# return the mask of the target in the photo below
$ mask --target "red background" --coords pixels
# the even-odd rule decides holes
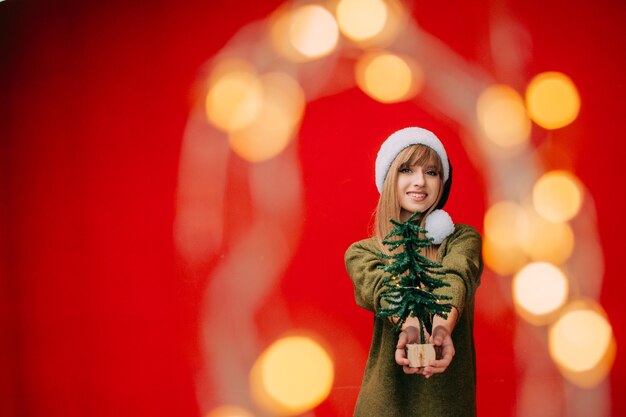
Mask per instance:
[[[1,81],[0,108],[2,163],[2,279],[0,283],[1,356],[0,368],[1,416],[182,416],[199,414],[194,379],[201,359],[197,332],[200,297],[206,279],[189,272],[176,256],[172,235],[180,148],[200,68],[246,23],[267,17],[281,1],[82,2],[8,0],[0,4]],[[283,328],[264,324],[273,317],[272,299],[282,299],[289,308],[290,323],[312,329],[330,341],[337,364],[335,388],[330,399],[318,409],[317,415],[350,414],[367,351],[372,318],[354,305],[349,281],[343,270],[343,252],[350,242],[363,237],[377,196],[373,183],[373,161],[379,140],[399,127],[418,123],[444,136],[455,167],[455,188],[448,207],[457,222],[469,222],[481,229],[487,196],[480,166],[472,166],[459,141],[460,128],[450,121],[432,116],[414,102],[382,106],[355,89],[308,104],[297,146],[302,165],[305,205],[301,244],[280,286],[274,289],[258,318],[261,338],[268,344]],[[613,415],[626,415],[626,408],[619,396],[626,388],[621,347],[626,342],[623,313],[619,307],[624,289],[621,256],[624,203],[621,187],[623,156],[623,116],[626,7],[619,1],[550,1],[510,2],[507,13],[528,30],[532,40],[532,59],[521,75],[527,80],[540,71],[557,70],[569,74],[580,90],[583,106],[578,120],[553,134],[554,143],[567,151],[568,158],[548,158],[548,165],[571,168],[586,185],[595,201],[606,267],[600,301],[608,314],[618,342],[618,356],[610,376]],[[487,271],[476,302],[483,305],[475,320],[479,356],[479,413],[487,417],[514,414],[518,376],[514,364],[514,315],[493,289],[500,278]],[[413,2],[413,14],[422,27],[443,40],[466,59],[493,70],[487,46],[494,1]]]

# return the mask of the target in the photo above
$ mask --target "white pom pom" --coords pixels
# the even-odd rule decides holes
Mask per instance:
[[[438,209],[430,213],[425,220],[426,237],[433,239],[433,244],[441,244],[445,238],[454,232],[454,224],[450,216],[446,211]]]

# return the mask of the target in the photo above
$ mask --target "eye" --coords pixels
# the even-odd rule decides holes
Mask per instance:
[[[409,174],[413,171],[409,168],[405,167],[404,168],[400,168],[399,171],[401,173],[405,174]]]
[[[433,170],[428,170],[426,173],[427,175],[432,176],[437,176],[440,174],[437,171]]]

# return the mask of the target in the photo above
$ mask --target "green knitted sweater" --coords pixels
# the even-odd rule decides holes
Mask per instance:
[[[394,359],[397,334],[392,331],[392,324],[389,319],[374,318],[373,336],[362,384],[354,415],[368,417],[386,417],[428,416],[463,417],[476,415],[476,373],[473,334],[474,294],[479,285],[483,266],[481,254],[482,240],[478,232],[470,226],[457,224],[452,234],[443,241],[438,250],[437,261],[442,264],[447,274],[440,276],[451,286],[438,289],[437,293],[452,297],[450,303],[459,310],[459,318],[452,335],[456,355],[445,372],[426,379],[419,375],[406,375]],[[353,282],[355,299],[358,305],[375,313],[381,309],[381,296],[384,290],[383,283],[384,272],[376,267],[384,263],[378,255],[382,251],[374,237],[351,244],[345,255],[346,269]]]

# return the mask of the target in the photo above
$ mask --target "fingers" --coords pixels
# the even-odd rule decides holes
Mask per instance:
[[[408,338],[408,333],[405,331],[403,331],[399,334],[398,341],[396,348],[399,349],[404,349],[407,343],[409,343]]]
[[[428,378],[435,374],[443,373],[451,363],[452,358],[451,354],[442,358],[443,359],[435,360],[431,361],[429,365],[424,368],[423,375]]]
[[[404,346],[405,345],[409,343],[413,343],[417,341],[419,337],[419,329],[413,326],[405,326],[399,336],[399,341],[402,337],[405,342]]]
[[[443,373],[450,364],[455,353],[454,348],[450,335],[446,330],[434,332],[430,339],[431,343],[442,347],[442,358],[430,362],[428,366],[424,367],[416,368],[409,367],[409,362],[405,348],[407,344],[416,342],[417,338],[419,337],[419,333],[417,329],[411,326],[407,326],[399,335],[395,353],[395,360],[398,365],[402,366],[404,374],[422,375],[426,378],[430,378],[433,375]]]
[[[407,366],[409,365],[409,361],[406,355],[404,348],[397,348],[395,352],[395,360],[397,364],[403,366]]]
[[[408,360],[406,366],[403,366],[403,372],[406,374],[423,374],[423,372],[425,368],[421,367],[417,368],[409,367],[408,364]]]
[[[454,356],[455,352],[452,343],[444,343],[447,341],[444,341],[443,346],[442,358],[431,361],[429,365],[424,368],[423,374],[426,378],[430,378],[432,375],[444,372],[450,364]]]
[[[450,334],[447,329],[443,326],[442,327],[441,325],[434,328],[432,334],[430,338],[431,343],[435,344],[435,345],[439,346],[443,345],[450,336]]]

